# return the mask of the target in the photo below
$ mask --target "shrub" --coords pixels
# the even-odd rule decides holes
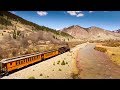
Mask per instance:
[[[106,46],[115,47],[119,47],[120,45],[120,41],[114,40],[109,40],[107,41],[103,44],[101,45]]]
[[[59,71],[62,71],[60,68]]]
[[[2,55],[0,55],[0,60],[3,59]]]
[[[114,55],[116,54],[111,54]]]
[[[0,24],[7,26],[8,24],[8,26],[12,26],[12,25],[11,21],[7,20],[3,17],[0,17]]]
[[[65,61],[63,60],[61,64],[61,65],[65,65]]]
[[[34,79],[36,78],[32,76],[27,79]]]
[[[61,62],[59,61],[56,63],[59,64]]]
[[[68,64],[68,62],[65,63]]]
[[[95,47],[94,49],[101,52],[106,52],[107,50],[107,49],[100,47]]]
[[[17,36],[20,36],[21,35],[21,31],[18,30],[17,32]]]
[[[55,62],[52,64],[55,65]]]
[[[13,38],[16,39],[17,37],[15,29],[13,33]]]
[[[79,78],[78,74],[72,73],[71,74],[72,79],[79,79]]]
[[[28,45],[28,41],[27,38],[23,38],[20,42],[21,42],[21,46],[24,48],[28,47],[29,43]]]
[[[43,76],[43,74],[40,74],[40,76]]]
[[[15,50],[13,50],[12,53],[13,56],[16,56],[17,55],[17,51]]]

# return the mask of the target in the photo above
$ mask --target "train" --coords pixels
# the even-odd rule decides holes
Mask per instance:
[[[68,45],[61,47],[57,49],[47,51],[41,52],[43,53],[37,52],[38,53],[24,55],[11,58],[3,59],[0,61],[0,74],[1,76],[5,76],[9,75],[9,73],[14,71],[28,66],[39,62],[42,61],[43,61],[50,58],[61,54],[65,52],[70,51],[70,49]]]

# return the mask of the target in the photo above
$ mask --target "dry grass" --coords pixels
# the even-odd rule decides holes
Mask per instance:
[[[120,43],[118,42],[111,42],[103,44],[103,46],[107,46],[114,47],[119,47],[120,45]]]
[[[95,47],[94,49],[101,52],[107,52],[107,49],[102,47]]]
[[[71,73],[71,78],[74,79],[80,79],[79,76],[79,74]]]
[[[120,65],[120,48],[118,47],[110,47],[112,48],[107,47],[107,51],[108,49],[107,53],[113,62],[119,65]]]
[[[97,45],[97,47],[99,47],[107,49],[106,55],[107,54],[109,56],[112,61],[118,65],[120,65],[120,47],[116,47],[106,46],[101,46],[104,44],[99,45],[101,44]]]
[[[43,45],[28,45],[28,47],[27,48],[16,46],[18,45],[14,45],[18,42],[11,42],[11,44],[4,43],[4,45],[0,43],[0,60],[2,60],[4,58],[11,58],[17,56],[28,54],[39,52],[40,52],[51,50],[59,48],[57,47],[59,46],[55,44]]]
[[[32,76],[27,79],[34,79],[36,78]]]
[[[71,41],[73,42],[68,42],[69,47],[72,48],[76,46],[77,45],[84,43],[83,41]]]
[[[54,36],[52,34],[47,32],[48,33],[42,32],[44,31],[33,32],[26,36],[24,35],[28,34],[27,32],[17,31],[18,33],[14,35],[16,36],[14,39],[12,34],[14,33],[4,36],[2,41],[0,43],[0,60],[5,58],[9,58],[21,55],[29,54],[33,53],[46,51],[59,48],[60,46],[61,45],[66,44],[61,41],[52,37]]]
[[[120,41],[116,40],[110,40],[105,42],[101,45],[105,46],[114,47],[119,47],[120,45]]]

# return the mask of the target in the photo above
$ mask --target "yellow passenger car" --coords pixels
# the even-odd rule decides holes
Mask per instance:
[[[44,53],[44,59],[45,59],[58,55],[58,50],[52,50],[54,51],[49,51]]]
[[[42,61],[41,60],[41,54],[33,54],[35,55],[30,55],[22,57],[16,58],[12,59],[14,58],[9,59],[5,60],[7,59],[2,60],[1,63],[2,70],[3,72],[7,72],[7,73],[17,69],[19,69],[23,67],[27,66],[36,62]]]

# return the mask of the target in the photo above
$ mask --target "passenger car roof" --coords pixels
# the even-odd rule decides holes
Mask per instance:
[[[11,58],[3,59],[0,61],[2,63],[6,63],[19,60],[31,57],[39,55],[53,51],[56,51],[54,50],[48,50],[50,51],[45,51],[41,53],[40,52],[31,54],[24,55]]]

